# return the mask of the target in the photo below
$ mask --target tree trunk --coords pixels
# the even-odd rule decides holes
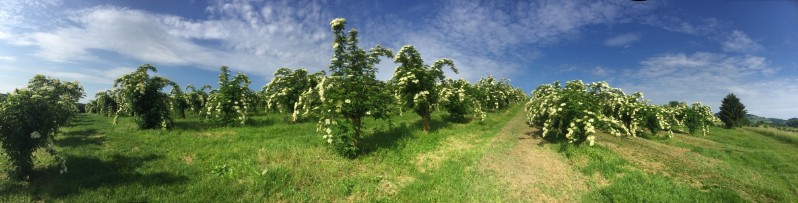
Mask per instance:
[[[359,141],[358,143],[361,133],[361,128],[362,124],[361,121],[361,117],[353,117],[352,119],[352,123],[354,127],[354,135],[353,139],[355,147],[358,147],[359,149]]]
[[[426,114],[422,116],[423,124],[423,130],[425,133],[429,133],[430,127],[430,117],[429,113],[426,113]]]
[[[431,110],[429,105],[425,105],[422,114],[422,122],[423,124],[422,129],[425,133],[429,133],[430,128],[430,124]]]

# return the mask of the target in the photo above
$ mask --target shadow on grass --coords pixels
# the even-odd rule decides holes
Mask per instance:
[[[177,129],[191,131],[199,131],[214,127],[212,126],[214,125],[206,122],[202,122],[198,120],[179,120],[174,122],[174,126],[173,129]]]
[[[259,127],[265,127],[275,125],[276,122],[275,119],[273,119],[266,117],[268,118],[254,118],[247,120],[246,125],[246,126]],[[291,123],[290,119],[282,119],[284,120],[283,123]]]
[[[67,125],[68,126],[76,126],[89,125],[94,124],[94,120],[93,122],[89,117],[94,115],[90,115],[83,113],[79,113],[81,114],[78,114],[71,119],[69,121]]]
[[[448,121],[443,118],[438,117],[434,117],[430,119],[430,133],[435,132],[438,130],[443,129],[449,128],[452,124]],[[412,127],[421,131],[421,130],[423,126],[423,122],[421,118],[419,116],[419,119],[413,123]]]
[[[388,149],[395,148],[398,140],[411,134],[413,131],[407,123],[403,123],[399,125],[391,125],[383,126],[375,130],[372,134],[361,139],[362,152],[361,152],[360,156],[367,155],[376,151],[379,149]]]
[[[68,169],[67,173],[59,174],[60,167],[53,166],[35,171],[32,179],[27,188],[15,187],[15,184],[6,184],[0,185],[0,195],[8,195],[16,193],[28,193],[32,196],[46,198],[60,198],[79,194],[83,191],[127,185],[141,185],[147,187],[164,185],[181,184],[188,181],[188,177],[166,172],[159,172],[143,174],[136,170],[147,162],[163,158],[162,156],[152,154],[147,156],[137,157],[118,155],[113,156],[110,160],[103,160],[93,157],[65,157]]]
[[[467,116],[460,117],[456,116],[452,116],[448,114],[447,114],[445,115],[440,116],[441,119],[447,122],[455,123],[464,124],[470,123],[475,118]]]
[[[93,135],[99,134],[99,130],[91,128],[93,129],[85,129],[73,131],[65,132],[63,135],[64,138],[57,141],[57,145],[64,147],[77,147],[87,145],[101,145],[105,141],[105,137],[89,137]]]
[[[640,137],[644,139],[655,141],[667,140],[671,138],[667,135],[667,132],[660,132],[656,134],[652,134],[649,130],[649,132],[644,132],[639,134],[639,138]]]

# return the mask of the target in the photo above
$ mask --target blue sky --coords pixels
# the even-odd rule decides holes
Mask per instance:
[[[78,80],[87,89],[87,102],[96,92],[111,88],[113,80],[147,62],[159,68],[158,74],[182,84],[215,85],[219,66],[228,65],[234,71],[247,73],[253,81],[252,88],[258,89],[270,80],[274,70],[283,67],[295,68],[304,67],[311,71],[326,70],[329,62],[332,37],[328,22],[337,17],[347,18],[348,28],[358,28],[364,48],[380,44],[395,50],[406,44],[414,45],[428,63],[440,58],[452,58],[461,74],[446,73],[449,77],[466,79],[473,82],[486,75],[510,78],[513,84],[529,92],[540,84],[578,79],[588,82],[605,81],[630,93],[641,90],[652,103],[662,104],[675,100],[708,104],[716,111],[722,98],[729,93],[736,93],[752,114],[780,118],[798,117],[798,4],[794,1],[600,1],[382,1],[283,1],[203,0],[179,1],[142,0],[137,1],[61,0],[28,1],[24,0],[2,0],[0,7],[0,93],[23,87],[34,74],[43,74],[69,81]],[[385,59],[379,66],[378,78],[390,79],[397,64]]]

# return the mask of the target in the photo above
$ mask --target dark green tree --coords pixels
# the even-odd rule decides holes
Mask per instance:
[[[745,116],[747,112],[744,105],[740,101],[738,97],[732,93],[730,93],[723,99],[720,108],[719,116],[722,122],[725,124],[726,128],[732,128],[739,127],[749,124]]]
[[[792,127],[798,127],[798,118],[792,118],[786,121],[786,125]]]

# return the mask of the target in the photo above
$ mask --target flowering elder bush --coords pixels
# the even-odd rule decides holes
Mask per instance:
[[[292,121],[295,122],[299,119],[298,115],[295,111],[302,94],[310,88],[317,85],[318,81],[312,76],[308,75],[307,70],[303,68],[292,70],[285,68],[280,68],[275,72],[274,77],[271,82],[270,82],[262,88],[261,92],[265,98],[266,110],[276,110],[282,113],[285,111],[291,112],[292,116]]]
[[[684,104],[680,104],[664,106],[651,105],[644,101],[642,93],[636,93],[626,96],[621,89],[611,87],[604,82],[593,83],[585,85],[580,81],[568,81],[565,87],[560,87],[559,82],[539,86],[533,93],[533,98],[527,103],[528,121],[530,125],[542,126],[544,137],[551,136],[555,139],[564,139],[570,142],[580,143],[588,141],[591,146],[596,139],[592,134],[599,130],[606,131],[617,136],[637,136],[642,126],[646,128],[654,134],[660,131],[668,131],[668,135],[672,137],[672,127],[684,124],[693,132],[700,128],[706,133],[708,125],[718,124],[718,119],[713,116],[708,106],[704,106],[697,102],[690,109]]]
[[[482,109],[480,103],[475,99],[476,91],[469,83],[468,81],[461,79],[456,80],[446,79],[439,85],[440,91],[439,104],[447,111],[451,120],[458,121],[466,121],[465,115],[469,113],[473,113],[482,120],[485,120],[486,114]]]
[[[440,59],[430,66],[424,64],[419,52],[412,46],[406,44],[394,57],[394,61],[399,64],[392,79],[396,81],[394,93],[403,106],[413,109],[415,113],[422,117],[423,126],[422,128],[424,132],[429,132],[429,125],[431,118],[431,113],[434,111],[439,99],[439,90],[435,85],[445,78],[442,70],[443,66],[448,66],[456,73],[458,72],[454,65],[453,61],[449,59]]]
[[[533,96],[526,106],[528,121],[530,125],[542,126],[543,131],[542,136],[549,139],[564,139],[571,143],[582,143],[587,141],[592,145],[594,139],[592,135],[595,131],[595,123],[606,119],[601,116],[600,107],[588,93],[581,81],[569,81],[564,88],[560,86],[559,82],[539,86],[532,92]]]
[[[198,90],[192,85],[187,85],[185,90],[190,92],[185,93],[184,96],[187,103],[188,109],[198,115],[199,115],[205,104],[209,95],[205,90],[208,89],[208,90],[212,89],[210,85],[205,85]]]
[[[720,125],[721,123],[720,119],[714,116],[709,106],[703,105],[699,102],[695,102],[697,103],[692,104],[690,108],[686,110],[685,124],[688,129],[689,133],[693,134],[699,130],[701,130],[703,135],[706,136],[708,129],[708,125]]]
[[[666,119],[670,126],[671,126],[671,130],[677,130],[674,128],[678,127],[681,132],[687,132],[685,123],[687,116],[687,112],[689,108],[687,104],[683,102],[672,102],[667,105],[663,106],[663,110],[666,114]]]
[[[542,126],[543,136],[552,139],[563,139],[569,142],[580,144],[586,141],[592,146],[596,140],[594,135],[597,129],[607,131],[617,136],[624,134],[634,136],[637,129],[635,124],[626,124],[623,120],[635,114],[628,111],[635,111],[636,102],[641,100],[642,94],[624,95],[620,89],[609,87],[605,82],[593,83],[586,85],[580,80],[566,82],[565,87],[561,87],[559,82],[539,86],[533,93],[533,97],[526,105],[528,124]],[[630,121],[636,121],[632,117]]]
[[[670,123],[668,121],[670,115],[667,107],[655,105],[644,105],[640,111],[640,123],[650,131],[652,135],[656,135],[660,131],[668,131],[668,137],[672,137],[673,133],[672,132]]]
[[[186,96],[182,91],[178,84],[174,84],[172,89],[170,90],[169,97],[169,104],[170,110],[174,113],[175,113],[182,118],[185,118],[185,110],[189,108],[188,103]]]
[[[624,94],[622,90],[618,88],[612,88],[605,82],[598,82],[588,85],[588,92],[593,95],[594,99],[602,108],[602,115],[608,117],[614,122],[620,122],[621,128],[617,130],[610,129],[611,133],[617,135],[624,134],[630,136],[636,136],[639,130],[639,122],[640,118],[638,114],[642,108],[648,104],[643,99],[643,94],[639,92],[628,95]]]
[[[219,78],[219,89],[212,93],[209,97],[204,108],[204,118],[209,120],[213,123],[222,126],[242,125],[246,122],[252,98],[254,94],[250,91],[248,87],[251,82],[245,74],[239,73],[234,77],[230,79],[230,72],[227,66],[222,66]]]
[[[296,122],[297,121],[302,118],[311,117],[318,117],[322,114],[318,111],[324,100],[324,87],[329,84],[329,80],[327,80],[326,74],[324,71],[320,71],[309,76],[309,80],[307,89],[300,94],[296,103],[294,103],[292,114],[292,120]]]
[[[527,99],[526,94],[519,88],[512,87],[509,83],[509,79],[504,78],[498,81],[491,75],[486,78],[482,78],[474,85],[478,93],[477,97],[481,104],[483,109],[491,109],[493,110],[506,108],[510,105]]]
[[[391,51],[378,45],[367,52],[358,46],[358,32],[354,28],[347,33],[344,32],[346,21],[342,18],[336,18],[331,23],[331,29],[334,35],[333,48],[333,55],[331,61],[329,82],[324,88],[322,103],[320,110],[323,114],[320,119],[318,131],[322,133],[325,140],[332,145],[335,150],[346,156],[355,156],[360,147],[358,143],[362,133],[362,119],[366,116],[371,116],[375,118],[386,118],[391,97],[386,90],[385,83],[377,80],[375,76],[377,70],[374,65],[380,62],[379,56],[392,57]]]
[[[111,116],[118,110],[118,106],[117,99],[115,99],[116,95],[115,91],[111,90],[106,90],[106,91],[95,93],[95,99],[87,103],[86,110],[87,108],[87,112],[94,113],[106,116]]]
[[[168,85],[177,88],[176,84],[168,79],[156,76],[150,77],[147,70],[157,72],[157,68],[148,64],[144,64],[135,71],[125,75],[115,80],[114,88],[119,88],[119,98],[121,98],[120,106],[114,119],[115,124],[119,116],[127,110],[134,116],[136,122],[140,129],[169,128],[173,125],[169,107],[169,96],[161,90]]]
[[[9,174],[15,179],[22,180],[33,174],[33,165],[32,154],[37,148],[44,147],[47,151],[55,156],[56,160],[60,162],[61,173],[65,173],[67,169],[64,161],[57,153],[53,141],[53,137],[61,126],[65,125],[70,118],[77,112],[77,101],[85,95],[83,88],[76,82],[65,82],[37,74],[29,83],[27,89],[17,89],[6,98],[0,105],[0,138],[4,152],[9,157],[13,167]]]

